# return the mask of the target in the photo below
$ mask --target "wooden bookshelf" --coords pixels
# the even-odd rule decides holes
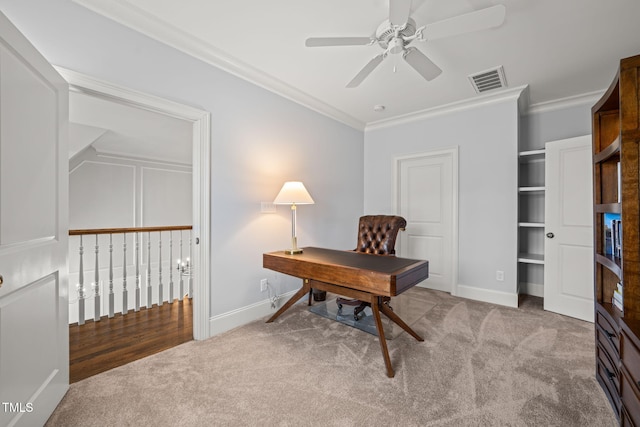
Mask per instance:
[[[640,425],[640,366],[637,362],[640,319],[640,197],[639,161],[640,157],[640,119],[638,102],[640,98],[640,55],[620,60],[618,74],[604,95],[592,108],[594,200],[594,271],[596,362],[596,376],[622,425]],[[620,214],[622,234],[622,252],[619,257],[607,253],[605,246],[605,214]],[[618,283],[622,284],[622,311],[612,303]]]

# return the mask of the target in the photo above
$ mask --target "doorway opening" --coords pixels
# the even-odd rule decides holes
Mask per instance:
[[[152,317],[157,316],[155,322],[146,325],[149,344],[147,349],[133,352],[144,357],[146,351],[156,352],[168,348],[165,344],[157,346],[158,339],[153,338],[154,333],[166,331],[167,326],[161,322],[173,319],[176,339],[167,339],[175,345],[190,339],[205,339],[209,337],[210,253],[209,245],[210,225],[210,116],[208,112],[122,87],[69,70],[56,68],[69,84],[70,96],[83,97],[90,102],[108,104],[114,108],[123,108],[130,111],[138,111],[149,116],[165,116],[170,123],[189,129],[185,145],[175,144],[167,146],[168,151],[162,155],[159,147],[147,146],[154,155],[144,155],[143,151],[124,156],[123,145],[118,146],[117,138],[110,138],[108,133],[102,136],[99,146],[102,157],[111,159],[106,163],[122,165],[123,156],[127,158],[129,172],[141,167],[147,171],[146,183],[151,185],[153,176],[172,168],[174,178],[184,171],[184,153],[189,152],[190,170],[189,185],[190,221],[189,241],[190,255],[189,281],[190,287],[189,298],[172,300],[140,311],[134,310],[125,316],[120,315],[120,323],[130,329],[132,324],[143,325]],[[185,224],[158,224],[152,213],[163,206],[157,206],[157,199],[149,198],[145,201],[143,196],[131,201],[131,209],[135,212],[134,225],[172,226]],[[124,243],[125,257],[119,259],[125,271],[124,278],[126,290],[127,269],[134,274],[133,255],[133,240],[128,243],[125,237]],[[165,241],[165,248],[158,250],[161,260],[154,261],[156,265],[169,264],[165,273],[166,282],[176,260],[162,257],[169,242]],[[117,317],[108,307],[108,297],[103,283],[101,297],[110,321]],[[163,190],[162,177],[156,176],[155,186],[149,185],[149,194]],[[76,146],[70,147],[70,158],[86,148]],[[92,327],[99,337],[99,321],[92,321]],[[135,190],[141,192],[142,178],[138,177]],[[150,313],[152,308],[162,309],[167,312]],[[139,277],[137,271],[129,283],[135,282]],[[134,294],[130,293],[128,307],[132,304]],[[93,276],[93,263],[87,268]],[[100,265],[106,267],[108,263],[101,259]],[[131,162],[138,162],[144,165],[132,166]],[[177,218],[184,218],[184,212],[177,214]],[[106,256],[106,250],[102,250],[101,258]],[[137,123],[127,123],[123,126],[133,126]],[[172,230],[169,239],[176,238]],[[128,245],[130,256],[125,256]],[[70,337],[70,343],[79,337]],[[74,253],[74,247],[70,246],[70,253]],[[96,255],[96,271],[98,264],[98,255]],[[120,302],[121,309],[127,302]],[[91,241],[87,247],[94,248]],[[138,122],[148,122],[145,118]],[[110,276],[103,273],[102,278]],[[175,166],[169,169],[165,165]],[[165,284],[165,293],[169,285]],[[83,355],[85,359],[92,356]],[[162,278],[162,267],[159,274]],[[165,332],[162,337],[168,338]],[[128,344],[117,344],[122,347]],[[145,319],[140,319],[144,313]],[[86,342],[80,345],[86,347]],[[88,133],[92,130],[85,128]]]

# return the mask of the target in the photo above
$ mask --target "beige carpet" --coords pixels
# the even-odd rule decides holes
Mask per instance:
[[[309,312],[305,305],[297,304],[272,324],[257,321],[204,341],[188,343],[73,384],[47,425],[54,426],[474,426],[615,426],[617,422],[607,400],[594,377],[595,365],[593,324],[543,311],[539,299],[528,298],[518,310],[452,297],[448,294],[412,288],[412,297],[436,304],[412,325],[425,339],[421,344],[405,333],[388,342],[392,362],[396,370],[395,379],[387,378],[377,337]]]

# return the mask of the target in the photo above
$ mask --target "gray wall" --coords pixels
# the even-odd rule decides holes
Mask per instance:
[[[534,108],[522,118],[521,148],[520,151],[524,151],[544,148],[546,142],[591,134],[591,107],[596,103],[596,97],[592,100],[588,100],[582,103],[561,108],[550,109]]]
[[[51,63],[124,86],[210,111],[212,115],[212,222],[211,226],[212,256],[211,316],[249,306],[267,298],[259,289],[259,280],[267,276],[280,294],[299,287],[299,281],[282,276],[277,277],[262,269],[262,252],[288,248],[290,237],[290,210],[279,206],[277,214],[260,214],[260,202],[273,200],[285,180],[302,180],[315,200],[315,205],[300,207],[298,229],[300,247],[314,245],[349,249],[354,243],[357,219],[363,212],[363,133],[319,114],[99,16],[67,0],[0,0],[0,8]]]
[[[518,114],[517,99],[511,98],[499,102],[478,104],[477,106],[404,124],[365,131],[365,171],[364,206],[367,213],[393,213],[393,168],[394,158],[419,153],[459,146],[459,285],[471,288],[515,294],[517,290],[516,260],[517,252],[517,181]],[[506,278],[503,282],[496,281],[496,270],[503,270]]]

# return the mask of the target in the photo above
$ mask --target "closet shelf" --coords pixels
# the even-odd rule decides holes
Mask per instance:
[[[542,254],[537,254],[523,253],[518,255],[518,262],[522,263],[533,264],[538,264],[543,265],[544,263],[544,255]]]

